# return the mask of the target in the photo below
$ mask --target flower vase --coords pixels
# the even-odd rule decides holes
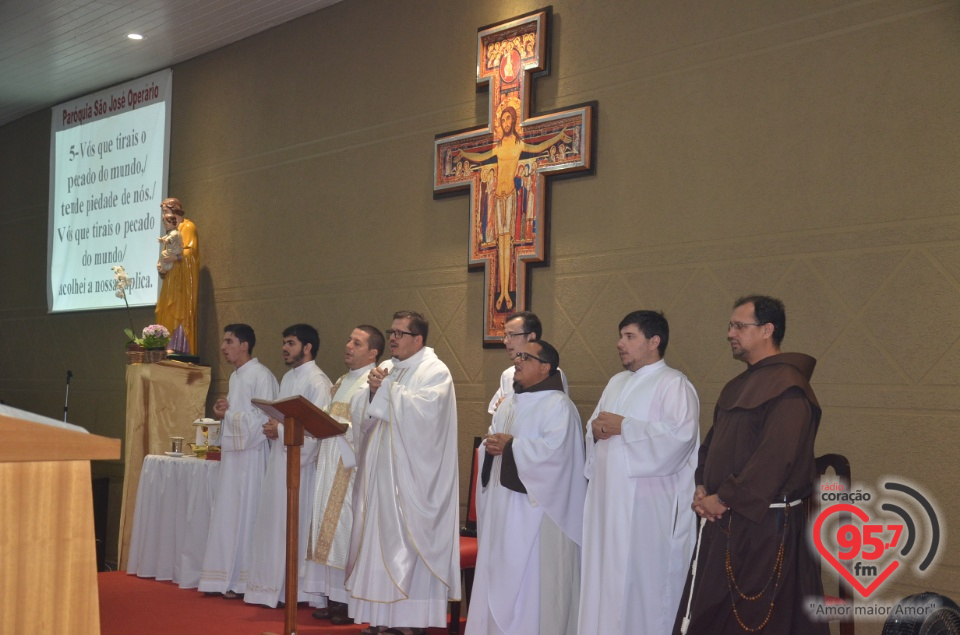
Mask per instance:
[[[156,363],[166,358],[168,352],[163,348],[154,348],[148,349],[134,342],[127,343],[126,358],[126,364],[147,363]]]

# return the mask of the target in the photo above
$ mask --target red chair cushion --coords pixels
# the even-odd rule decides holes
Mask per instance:
[[[835,607],[840,606],[847,606],[851,603],[841,598],[836,596],[824,595],[823,599],[825,606]]]
[[[460,569],[471,569],[475,568],[477,556],[478,546],[477,538],[460,536]]]

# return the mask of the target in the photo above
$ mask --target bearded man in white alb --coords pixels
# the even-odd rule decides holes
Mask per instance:
[[[285,592],[286,537],[287,449],[283,441],[283,423],[271,418],[263,427],[263,431],[271,446],[254,531],[253,552],[244,602],[276,607]],[[315,354],[321,342],[316,328],[306,324],[295,324],[284,330],[282,352],[284,362],[290,369],[281,380],[279,398],[302,396],[321,409],[329,405],[331,397],[331,381],[315,362]],[[306,434],[300,454],[299,522],[298,527],[298,563],[305,555],[313,498],[313,489],[316,461],[320,440]],[[298,601],[306,601],[309,596],[298,587]]]
[[[318,609],[312,613],[316,619],[329,619],[335,626],[354,622],[347,614],[347,596],[344,586],[344,573],[353,519],[352,501],[356,462],[354,450],[350,404],[352,397],[366,385],[368,373],[379,360],[385,345],[384,335],[372,325],[361,325],[352,330],[345,347],[344,361],[349,371],[339,378],[333,388],[333,398],[328,411],[336,420],[351,427],[344,436],[322,440],[318,456],[314,501],[306,559],[301,570],[301,588],[310,595],[310,605]]]
[[[246,324],[230,324],[225,327],[221,348],[225,360],[236,368],[229,380],[228,397],[218,399],[213,408],[216,418],[222,419],[221,430],[222,455],[216,495],[210,521],[198,591],[209,593],[221,593],[227,599],[240,599],[245,591],[251,554],[253,529],[260,498],[261,484],[267,461],[268,443],[261,429],[268,416],[250,403],[253,398],[272,400],[276,398],[278,386],[273,374],[252,355],[256,339],[254,330]]]
[[[405,635],[425,633],[425,627],[445,627],[448,601],[460,599],[457,425],[456,402],[451,372],[427,346],[428,323],[419,312],[395,312],[392,327],[387,332],[393,358],[369,372],[368,386],[354,396],[351,406],[354,426],[360,426],[360,442],[357,446],[358,469],[354,491],[354,522],[346,571],[349,615],[359,622],[369,622],[374,633],[389,627]]]
[[[577,608],[580,584],[580,549],[586,480],[583,476],[584,454],[581,421],[574,403],[565,395],[558,370],[559,354],[548,342],[537,340],[525,343],[517,353],[514,391],[499,405],[481,451],[482,465],[476,493],[478,520],[478,553],[466,635],[575,635],[577,626]]]
[[[625,370],[611,378],[587,426],[585,474],[589,480],[585,505],[579,635],[662,634],[671,632],[695,542],[696,516],[688,510],[695,490],[694,478],[699,442],[699,401],[695,389],[682,373],[667,366],[663,359],[669,337],[669,326],[661,312],[639,311],[628,314],[619,325],[618,351]]]

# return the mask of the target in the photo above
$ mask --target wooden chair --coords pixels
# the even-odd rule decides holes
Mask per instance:
[[[462,602],[450,601],[450,620],[448,628],[449,635],[459,635],[460,629],[461,603],[464,607],[469,607],[478,549],[477,536],[477,519],[476,502],[474,496],[476,488],[479,447],[482,441],[482,437],[474,437],[470,477],[470,486],[468,491],[467,508],[467,515],[460,532],[460,563],[462,575]]]
[[[838,618],[840,635],[855,635],[855,627],[852,608],[853,591],[843,577],[838,575],[838,590],[836,596],[824,594],[824,603],[828,606],[847,606],[851,609],[846,617]],[[835,454],[827,454],[816,458],[816,465],[818,473],[822,478],[830,469],[834,472],[838,482],[842,484],[845,491],[849,491],[851,484],[851,472],[849,462],[843,455]],[[815,521],[820,512],[828,504],[821,504],[819,484],[813,494],[805,502],[805,507],[811,524]],[[849,512],[841,512],[839,521],[844,524],[851,521]]]

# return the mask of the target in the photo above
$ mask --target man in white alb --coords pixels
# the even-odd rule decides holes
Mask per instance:
[[[226,361],[236,368],[230,378],[227,398],[219,398],[213,407],[215,416],[221,420],[221,441],[222,455],[216,496],[211,516],[198,591],[210,593],[222,593],[227,599],[239,599],[245,591],[251,551],[253,527],[260,498],[261,483],[266,466],[268,445],[262,429],[268,418],[250,402],[254,398],[274,400],[279,387],[273,374],[252,355],[256,339],[254,330],[246,324],[230,324],[225,327],[221,350]]]
[[[589,480],[585,505],[579,635],[631,635],[637,633],[671,633],[694,545],[696,518],[684,503],[692,499],[699,441],[699,401],[694,387],[682,373],[667,366],[663,359],[669,337],[669,326],[662,313],[651,311],[637,311],[629,314],[620,322],[618,349],[624,371],[610,379],[587,426],[585,474]]]
[[[353,623],[347,612],[347,596],[344,586],[344,573],[353,519],[353,490],[356,464],[350,406],[353,395],[366,385],[368,373],[380,359],[385,346],[384,335],[371,325],[361,325],[352,330],[345,347],[344,360],[348,372],[339,378],[333,389],[333,398],[328,411],[335,419],[352,427],[344,436],[322,440],[317,461],[316,483],[306,558],[301,571],[301,588],[309,594],[310,605],[318,609],[312,615],[318,619],[329,619],[336,625]]]
[[[511,364],[501,375],[499,388],[492,398],[488,407],[488,412],[492,415],[496,412],[498,405],[508,396],[513,393],[513,389],[515,368],[513,363],[517,352],[519,352],[527,342],[538,340],[542,337],[542,323],[536,314],[527,311],[512,313],[505,319],[503,340],[506,352]],[[558,369],[562,383],[563,392],[569,394],[567,378],[561,369]]]
[[[460,599],[457,426],[456,401],[451,373],[427,344],[428,324],[421,314],[410,311],[395,312],[392,327],[387,331],[392,359],[369,371],[368,386],[357,393],[351,402],[352,418],[361,435],[357,450],[358,467],[354,493],[354,520],[346,571],[349,615],[359,622],[369,622],[373,633],[390,627],[403,634],[425,633],[424,627],[445,627],[448,601]]]
[[[580,547],[583,524],[583,507],[587,484],[583,476],[584,456],[581,421],[574,403],[564,394],[558,369],[559,355],[553,346],[541,339],[525,343],[516,356],[515,390],[500,404],[480,452],[482,467],[476,493],[478,520],[478,553],[466,635],[497,635],[576,634],[580,582]]]
[[[287,449],[283,441],[283,422],[270,418],[262,429],[270,444],[268,463],[262,484],[261,497],[254,528],[253,551],[244,601],[251,604],[261,604],[274,608],[283,600],[285,591],[287,488]],[[278,398],[302,396],[321,409],[329,405],[331,397],[331,381],[315,362],[315,356],[320,344],[319,334],[313,326],[306,324],[294,324],[283,331],[282,354],[285,365],[291,369],[282,377]],[[304,434],[304,442],[300,452],[300,476],[298,542],[298,564],[305,556],[313,500],[314,477],[320,440]],[[306,601],[309,597],[298,585],[298,601]]]

